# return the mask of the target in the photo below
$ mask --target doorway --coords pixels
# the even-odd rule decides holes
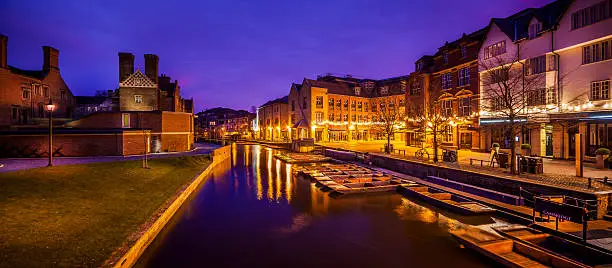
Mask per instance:
[[[578,128],[575,127],[573,128],[568,129],[568,158],[575,158],[576,152],[576,138],[575,136],[578,132]]]
[[[552,133],[546,133],[546,156],[553,156],[553,138]]]

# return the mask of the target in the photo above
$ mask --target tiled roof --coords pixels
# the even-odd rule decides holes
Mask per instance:
[[[278,103],[282,103],[287,104],[288,102],[288,96],[283,96],[285,97],[278,98],[267,102],[260,106],[261,107],[263,107]]]
[[[491,22],[496,24],[513,42],[527,37],[529,24],[532,18],[535,17],[542,23],[542,31],[546,31],[555,27],[559,22],[562,16],[573,1],[574,0],[558,0],[539,8],[531,8],[525,9],[506,18],[494,18]]]
[[[44,71],[40,70],[24,70],[13,66],[9,66],[9,68],[10,72],[16,74],[25,76],[33,78],[40,80],[44,79],[48,73]]]

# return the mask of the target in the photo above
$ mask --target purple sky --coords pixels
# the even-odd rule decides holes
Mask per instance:
[[[75,95],[93,95],[96,90],[115,89],[118,85],[118,51],[127,51],[135,54],[137,67],[143,68],[143,53],[153,53],[160,57],[160,72],[179,80],[184,98],[195,97],[196,111],[219,106],[244,109],[262,104],[267,100],[287,94],[292,82],[301,82],[304,77],[315,78],[317,74],[330,72],[378,79],[408,74],[414,69],[413,62],[424,54],[431,54],[446,41],[450,41],[485,26],[492,17],[505,17],[524,8],[541,6],[552,0],[413,0],[384,1],[380,0],[317,0],[297,1],[287,0],[143,1],[43,0],[2,0],[0,4],[0,33],[9,36],[8,64],[25,69],[40,69],[42,65],[42,45],[50,45],[60,50],[60,69],[65,80]]]

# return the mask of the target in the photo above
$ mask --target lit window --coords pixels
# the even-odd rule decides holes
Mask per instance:
[[[23,88],[22,91],[22,98],[25,99],[29,99],[30,97],[30,95],[31,91],[29,89],[25,88]]]
[[[466,97],[468,98],[463,98],[459,100],[459,116],[470,116],[471,114],[471,97]]]
[[[122,128],[129,128],[130,126],[130,114],[128,113],[123,113],[122,116]]]
[[[355,95],[359,96],[361,91],[361,88],[359,87],[355,87],[354,91],[355,89]]]
[[[387,95],[388,93],[388,87],[384,86],[380,88],[381,95]]]
[[[448,116],[452,116],[452,100],[443,100],[442,102],[441,100],[442,110],[442,115],[448,117]]]
[[[138,104],[143,102],[143,96],[141,95],[136,95],[134,96],[135,100],[135,104],[136,103]]]
[[[485,59],[492,58],[490,57],[495,57],[499,55],[503,54],[506,52],[505,41],[506,40],[502,41],[501,41],[489,46],[485,47],[484,54]]]
[[[610,80],[604,80],[602,81],[591,82],[591,100],[606,100],[610,99]]]
[[[316,96],[316,108],[323,108],[323,96]]]
[[[323,118],[324,116],[323,112],[316,112],[315,115],[315,120],[317,123],[321,123],[323,122]]]

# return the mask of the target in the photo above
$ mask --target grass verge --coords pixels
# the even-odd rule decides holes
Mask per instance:
[[[0,266],[14,267],[83,266],[90,267],[99,266],[133,233],[138,231],[140,226],[149,220],[163,204],[210,164],[210,158],[206,155],[174,158],[154,159],[149,162],[151,169],[141,169],[141,161],[129,161],[59,166],[4,173],[0,173],[0,260]]]

